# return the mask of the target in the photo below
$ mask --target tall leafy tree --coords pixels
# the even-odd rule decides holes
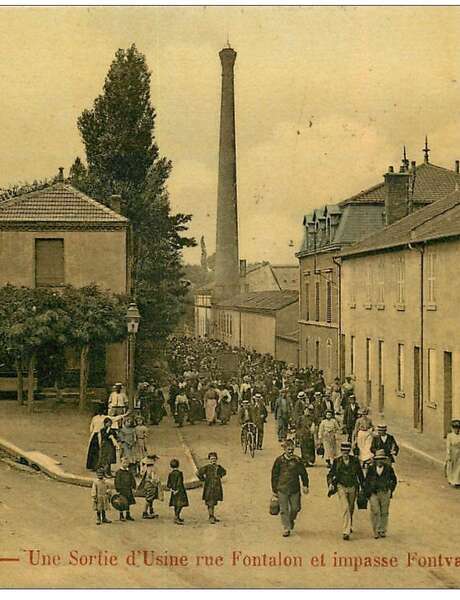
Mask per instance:
[[[89,371],[89,358],[90,350],[101,344],[107,344],[122,340],[126,335],[126,323],[125,318],[127,305],[125,299],[101,290],[94,284],[82,288],[66,287],[62,297],[65,304],[67,314],[72,324],[69,336],[69,344],[78,350],[80,359],[80,376],[79,407],[82,412],[86,408]]]
[[[181,250],[185,247],[195,245],[195,240],[184,236],[191,216],[184,214],[171,214],[166,184],[172,167],[171,162],[160,155],[154,136],[155,114],[150,95],[150,73],[144,55],[133,45],[125,50],[118,50],[107,74],[101,95],[96,98],[92,108],[84,111],[78,120],[78,127],[85,147],[87,166],[85,172],[78,158],[72,167],[71,180],[75,186],[103,202],[112,194],[120,194],[122,198],[122,211],[130,220],[133,231],[131,262],[133,277],[132,295],[137,301],[142,317],[137,347],[136,368],[144,372],[148,371],[156,348],[175,327],[183,311],[183,298],[187,294],[183,279]]]

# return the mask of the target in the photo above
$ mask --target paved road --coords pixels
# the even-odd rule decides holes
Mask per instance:
[[[226,427],[199,425],[185,427],[183,433],[199,460],[211,449],[219,451],[219,459],[229,472],[224,488],[225,501],[217,510],[222,522],[210,526],[201,499],[201,489],[189,492],[191,507],[184,510],[185,527],[173,525],[167,502],[159,508],[161,519],[95,526],[88,490],[53,482],[40,475],[19,472],[0,462],[0,509],[1,555],[21,558],[19,563],[0,563],[0,586],[167,587],[460,587],[460,567],[406,566],[408,552],[422,557],[459,554],[455,533],[460,491],[449,488],[438,471],[429,464],[402,452],[396,465],[400,483],[391,508],[389,538],[373,540],[367,511],[358,511],[351,542],[341,540],[338,499],[326,497],[325,466],[319,465],[310,470],[311,493],[303,499],[303,507],[293,537],[282,538],[279,518],[268,515],[271,465],[279,450],[271,420],[267,428],[266,448],[253,459],[243,455],[239,446],[239,428],[236,423]],[[101,551],[105,561],[113,554],[117,556],[119,564],[115,566],[79,566],[68,563]],[[60,564],[53,566],[33,566],[27,563],[31,550],[39,550],[42,559],[44,554],[60,556]],[[385,557],[399,562],[397,566],[377,567],[356,566],[366,558]],[[136,566],[126,566],[124,562],[128,553],[145,550],[146,565],[142,564],[144,554],[136,553]],[[357,567],[332,567],[334,556],[346,557]],[[261,562],[283,560],[287,566],[244,566]],[[138,503],[133,514],[139,518],[142,507]],[[318,557],[319,566],[311,566],[312,557]],[[170,422],[164,422],[161,427],[171,428]],[[35,551],[31,557],[36,560],[39,554]],[[172,559],[177,566],[167,566]],[[180,561],[189,563],[178,567]]]

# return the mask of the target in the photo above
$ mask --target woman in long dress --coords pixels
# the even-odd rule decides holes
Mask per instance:
[[[328,410],[327,409],[325,418],[320,423],[318,431],[318,441],[324,448],[324,458],[328,466],[331,466],[332,462],[337,457],[337,436],[340,431],[340,425],[334,417],[333,419],[332,411]]]
[[[452,421],[452,431],[447,435],[446,442],[447,451],[446,460],[446,476],[450,485],[455,486],[460,486],[460,419],[456,419]]]
[[[96,409],[96,412],[91,421],[90,426],[90,436],[87,454],[86,469],[95,471],[98,468],[100,447],[99,444],[99,431],[102,429],[105,417],[105,407],[103,404],[99,404]]]
[[[357,420],[355,426],[353,440],[354,438],[354,448],[358,448],[360,460],[362,465],[366,464],[373,458],[373,454],[371,451],[371,447],[373,439],[373,424],[371,419],[368,415],[369,411],[366,407],[361,410],[362,414]]]
[[[206,419],[209,425],[213,425],[216,421],[216,412],[218,400],[218,393],[214,386],[210,385],[208,390],[204,393],[204,404]]]

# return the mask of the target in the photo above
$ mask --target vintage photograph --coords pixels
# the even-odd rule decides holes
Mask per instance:
[[[62,6],[34,7],[0,7],[0,125],[0,589],[21,588],[244,588],[459,588],[460,551],[456,533],[460,495],[460,314],[460,7],[315,6]]]

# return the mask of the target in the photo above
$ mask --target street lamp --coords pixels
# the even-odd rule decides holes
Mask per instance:
[[[128,395],[129,409],[132,410],[134,406],[134,397],[135,393],[134,388],[134,370],[135,347],[136,335],[138,331],[140,319],[140,314],[137,305],[133,302],[129,304],[127,311],[126,317],[128,336]]]

